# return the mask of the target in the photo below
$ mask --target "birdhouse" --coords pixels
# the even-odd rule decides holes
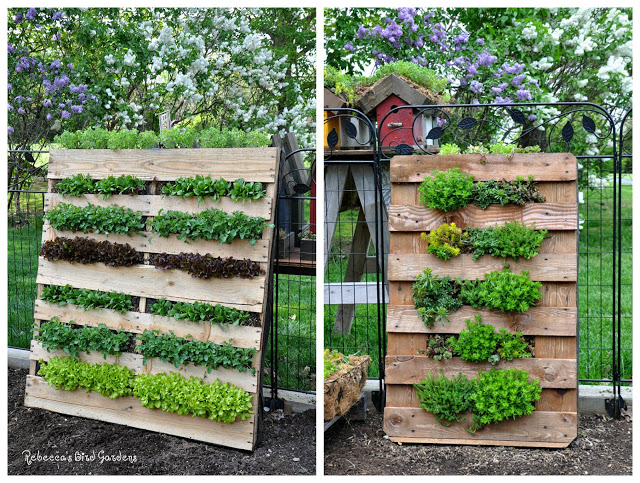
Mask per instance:
[[[332,111],[324,111],[324,117],[325,121],[324,126],[324,144],[326,148],[329,144],[327,139],[334,130],[338,137],[334,140],[338,148],[365,148],[370,147],[371,141],[375,135],[371,130],[368,122],[357,115],[350,116],[348,112]],[[346,106],[346,102],[325,87],[324,92],[324,109],[341,108]]]
[[[395,75],[391,74],[375,83],[358,101],[358,107],[370,118],[376,120],[380,136],[380,146],[385,147],[394,147],[400,144],[405,144],[413,147],[420,146],[424,148],[438,146],[437,139],[427,139],[428,135],[432,128],[436,126],[436,118],[437,114],[434,110],[400,109],[390,115],[389,112],[398,107],[413,105],[425,105],[438,104],[440,99],[438,95],[430,93],[427,89],[422,88]]]

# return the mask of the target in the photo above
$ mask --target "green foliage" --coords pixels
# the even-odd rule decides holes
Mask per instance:
[[[243,420],[247,419],[253,414],[251,394],[236,386],[226,383],[222,383],[218,380],[210,384],[206,384],[200,379],[192,376],[188,379],[177,373],[172,372],[168,374],[162,373],[153,375],[149,374],[138,375],[133,381],[133,395],[141,401],[142,406],[151,409],[160,409],[167,412],[173,412],[183,415],[190,414],[229,424],[234,422],[238,416]]]
[[[79,130],[74,132],[65,131],[56,137],[54,141],[66,149],[150,149],[158,146],[158,138],[156,134],[151,131],[140,132],[136,129],[122,129],[118,131],[111,131],[98,127],[91,127],[84,130]]]
[[[327,348],[324,351],[324,379],[333,374],[337,372],[349,364],[349,356],[346,356],[336,350],[331,350]]]
[[[49,285],[43,288],[41,298],[48,302],[56,304],[62,307],[71,304],[81,307],[87,310],[106,308],[122,313],[133,310],[132,296],[126,294],[115,292],[103,292],[95,290],[73,288],[68,284],[64,286]]]
[[[46,380],[51,387],[72,391],[82,386],[87,393],[95,391],[106,397],[113,399],[119,397],[131,395],[134,372],[126,367],[115,364],[97,363],[93,364],[84,362],[74,358],[66,357],[53,357],[47,362],[40,361],[40,368],[38,374]]]
[[[417,390],[417,397],[420,402],[420,407],[434,414],[436,420],[444,426],[449,426],[454,422],[462,422],[466,418],[459,416],[469,410],[471,397],[477,389],[475,379],[469,380],[461,373],[451,379],[447,379],[441,372],[439,376],[434,376],[431,371],[420,384],[414,384]]]
[[[80,149],[81,146],[80,137],[76,132],[65,131],[54,138],[54,142],[61,145],[63,148],[70,149]]]
[[[98,242],[93,239],[78,237],[72,238],[58,237],[53,240],[47,240],[42,244],[40,254],[47,260],[51,261],[64,260],[74,264],[74,262],[83,264],[96,263],[103,263],[107,266],[132,266],[143,262],[143,254],[138,252],[128,244],[113,243],[106,240]]]
[[[526,180],[522,177],[517,177],[515,181],[502,180],[498,181],[492,180],[477,183],[473,187],[471,198],[469,202],[479,206],[485,209],[491,204],[498,204],[503,205],[511,203],[519,205],[524,205],[525,203],[544,202],[544,198],[539,192],[536,185],[533,181],[532,175]]]
[[[415,385],[420,407],[434,414],[436,420],[445,426],[450,426],[454,421],[461,422],[466,419],[460,415],[471,411],[473,424],[466,430],[473,433],[491,423],[531,414],[535,409],[534,403],[540,399],[541,389],[537,380],[528,382],[529,374],[523,371],[510,368],[505,370],[492,369],[488,371],[480,372],[477,378],[469,380],[461,373],[448,380],[442,373],[436,377],[430,372],[421,383]]]
[[[434,169],[432,177],[426,177],[424,182],[419,185],[420,201],[430,208],[441,210],[446,212],[456,210],[467,205],[472,196],[472,192],[474,187],[473,176],[461,172],[459,167],[442,172]]]
[[[428,235],[423,232],[420,237],[428,241],[427,252],[434,255],[439,258],[446,260],[460,255],[462,245],[467,235],[452,222],[451,224],[444,223],[435,230],[430,231]]]
[[[172,317],[178,320],[187,320],[198,323],[204,321],[208,321],[213,324],[224,325],[232,325],[236,326],[248,324],[251,319],[251,313],[239,310],[235,308],[223,306],[219,304],[213,305],[197,301],[193,303],[183,302],[173,302],[165,299],[161,299],[150,306],[151,314],[162,316]]]
[[[49,351],[61,349],[72,357],[77,357],[79,352],[101,352],[106,360],[106,355],[118,355],[130,345],[131,335],[122,330],[112,331],[104,324],[100,324],[96,327],[89,327],[75,328],[69,323],[63,323],[55,316],[49,321],[41,324],[36,340],[41,341],[43,347]]]
[[[473,423],[468,430],[473,433],[491,423],[519,417],[531,414],[535,409],[534,403],[540,399],[541,389],[537,380],[529,382],[529,374],[525,371],[510,368],[505,370],[492,369],[479,374],[475,391],[469,396],[469,401],[473,415]]]
[[[177,126],[170,129],[160,131],[160,143],[166,148],[193,148],[195,143],[197,140],[197,135],[194,129],[189,127],[184,128]]]
[[[151,223],[152,230],[162,237],[167,237],[172,234],[177,234],[180,240],[195,240],[199,239],[210,240],[217,240],[221,243],[230,243],[235,239],[249,239],[252,246],[260,238],[265,227],[264,218],[260,217],[251,217],[240,211],[235,211],[230,215],[219,209],[211,208],[196,214],[170,210],[166,212],[162,209]]]
[[[94,127],[81,131],[75,132],[79,142],[79,148],[84,149],[107,149],[109,146],[109,140],[117,135],[105,129],[98,127]],[[69,146],[63,146],[69,149],[74,148]]]
[[[420,316],[428,327],[433,327],[435,321],[440,321],[443,325],[448,319],[449,312],[454,311],[461,307],[462,301],[455,297],[456,291],[456,287],[453,281],[448,277],[440,278],[438,275],[432,274],[432,269],[426,268],[423,273],[416,277],[416,281],[413,285],[413,294],[414,304]]]
[[[239,178],[232,183],[221,178],[217,179],[213,179],[209,176],[196,175],[195,177],[186,178],[182,177],[171,183],[164,186],[162,190],[162,194],[185,198],[196,196],[200,202],[204,201],[206,197],[217,200],[224,196],[230,197],[233,201],[256,200],[266,196],[266,190],[260,182],[247,182],[243,179]]]
[[[523,222],[511,221],[502,225],[483,229],[477,228],[467,228],[464,242],[467,246],[469,251],[473,253],[474,260],[486,254],[496,257],[511,257],[518,262],[520,257],[530,259],[536,256],[547,233],[547,230],[535,230],[535,223],[529,226]]]
[[[512,155],[518,153],[538,153],[542,150],[538,145],[522,147],[518,145],[501,141],[487,146],[482,143],[467,146],[464,150],[463,154],[499,154]]]
[[[198,144],[203,148],[226,148],[249,147],[267,147],[271,145],[270,134],[260,131],[253,131],[247,132],[235,129],[219,129],[212,127],[207,129],[203,130],[198,133]]]
[[[507,267],[501,271],[495,271],[485,274],[485,280],[456,280],[460,285],[459,300],[463,303],[468,304],[475,308],[499,309],[503,312],[513,312],[524,313],[542,297],[540,290],[542,283],[537,281],[531,281],[528,276],[528,271],[523,271],[522,274],[511,273]]]
[[[157,358],[174,365],[177,369],[182,363],[191,362],[196,366],[205,366],[209,372],[220,367],[246,372],[248,370],[255,375],[255,368],[253,368],[253,357],[258,351],[254,348],[237,348],[228,342],[219,345],[209,341],[204,342],[175,336],[172,331],[162,334],[158,331],[146,330],[135,339],[141,341],[136,350],[144,356],[143,365],[151,358]]]
[[[454,337],[448,337],[438,334],[427,336],[427,346],[425,351],[425,355],[432,358],[437,361],[444,359],[451,359],[453,355],[453,350],[455,341]]]
[[[91,179],[90,175],[78,174],[71,177],[60,180],[56,186],[57,192],[65,196],[81,196],[85,194],[101,194],[105,200],[115,194],[137,195],[145,190],[145,181],[130,175],[123,175],[117,178],[112,176],[99,180],[95,180]]]
[[[141,212],[135,212],[128,208],[111,205],[107,207],[96,206],[91,204],[82,207],[60,202],[57,206],[45,214],[45,218],[49,220],[53,228],[59,230],[80,231],[84,233],[91,232],[95,233],[129,235],[143,232],[145,228]]]
[[[452,155],[461,154],[461,150],[459,146],[457,144],[453,143],[446,143],[441,146],[440,147],[439,155]]]
[[[532,357],[532,354],[529,345],[520,332],[516,332],[515,334],[509,333],[505,328],[501,328],[495,336],[497,341],[497,355],[502,360],[510,361],[519,358],[527,358]]]

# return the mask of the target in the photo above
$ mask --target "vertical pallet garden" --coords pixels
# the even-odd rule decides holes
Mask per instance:
[[[577,208],[577,166],[575,157],[569,154],[549,154],[479,155],[397,156],[391,160],[390,254],[389,263],[388,350],[386,360],[386,404],[384,416],[384,431],[396,442],[554,447],[566,447],[577,435]],[[431,371],[449,378],[462,372],[469,379],[492,367],[503,369],[511,367],[527,371],[531,379],[538,380],[542,391],[533,413],[516,419],[490,424],[472,434],[466,431],[471,417],[446,427],[437,422],[433,414],[421,408],[415,386]],[[449,321],[443,325],[437,320],[431,329],[423,321],[414,306],[412,284],[425,268],[430,267],[435,275],[468,280],[482,279],[487,272],[503,269],[505,262],[509,264],[511,272],[529,271],[529,279],[542,283],[542,298],[524,313],[511,313],[484,309],[478,310],[467,304],[449,314]],[[501,259],[485,255],[476,260],[466,253],[445,261],[426,252],[427,243],[419,234],[438,228],[441,224],[454,222],[460,228],[486,228],[513,220],[535,225],[537,230],[548,230],[548,236],[542,243],[538,255],[528,260]],[[531,174],[546,202],[517,205],[489,205],[484,211],[480,206],[468,205],[456,211],[444,212],[428,208],[420,201],[418,187],[434,170],[443,171],[456,167],[480,181],[504,178],[511,181]],[[465,362],[459,357],[438,361],[424,355],[429,334],[457,335],[466,327],[465,321],[480,313],[484,322],[512,333],[517,331],[534,341],[534,357],[500,362],[493,366],[487,362]]]
[[[83,327],[96,327],[103,324],[113,331],[120,329],[135,336],[151,331],[188,339],[256,351],[249,370],[219,367],[210,371],[187,361],[177,366],[153,356],[145,362],[133,344],[118,355],[104,355],[99,352],[79,352],[79,359],[86,362],[117,364],[131,369],[137,375],[176,372],[187,378],[194,376],[209,384],[217,380],[234,385],[250,394],[253,414],[245,421],[238,417],[231,423],[217,422],[204,417],[146,408],[134,395],[110,399],[95,392],[57,390],[38,375],[39,361],[67,355],[62,349],[48,350],[34,337],[31,346],[31,368],[27,380],[25,405],[189,438],[251,451],[258,440],[263,353],[272,307],[270,284],[272,264],[273,223],[276,203],[279,148],[242,148],[237,149],[105,150],[51,150],[49,170],[49,189],[45,208],[47,213],[61,203],[83,206],[120,206],[140,212],[147,225],[143,233],[126,235],[73,232],[54,229],[47,220],[43,228],[43,241],[78,237],[129,245],[139,253],[142,262],[131,266],[108,266],[103,263],[71,263],[62,260],[50,261],[40,256],[37,278],[39,294],[35,304],[36,338],[42,324],[53,319]],[[239,210],[249,216],[265,218],[265,225],[260,237],[253,246],[248,239],[235,239],[230,243],[221,243],[217,240],[181,240],[174,234],[164,238],[150,230],[150,222],[161,213],[174,210],[195,215],[213,207],[229,214]],[[183,269],[157,269],[149,260],[160,254],[196,254],[258,262],[262,273],[251,278],[196,278]],[[180,178],[189,178],[198,175],[231,181],[242,178],[247,182],[261,182],[267,195],[255,200],[235,201],[226,195],[218,200],[162,195],[161,187]],[[199,323],[150,313],[149,306],[161,299],[172,302],[201,303],[233,308],[249,314],[252,323],[247,325],[219,324],[206,320]],[[64,196],[55,192],[56,182],[80,174],[89,174],[94,180],[130,175],[145,181],[145,192],[137,195],[114,195],[105,200],[101,195]],[[72,304],[56,304],[41,299],[46,286],[67,286],[75,288],[126,294],[136,302],[133,310],[119,312],[109,309],[87,310]]]

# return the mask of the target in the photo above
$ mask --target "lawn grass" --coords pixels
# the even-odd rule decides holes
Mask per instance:
[[[585,202],[579,206],[580,215],[585,220],[583,228],[580,232],[578,285],[579,325],[579,379],[609,379],[612,375],[612,287],[613,281],[612,266],[613,214],[612,187],[600,190],[592,190],[585,193]],[[337,306],[325,306],[324,327],[325,347],[338,350],[344,353],[367,353],[373,358],[369,371],[369,377],[379,376],[377,314],[375,305],[357,306],[353,325],[350,333],[344,337],[333,332],[334,323]],[[621,358],[620,371],[623,378],[632,378],[632,269],[632,210],[631,206],[632,186],[622,186],[622,221]],[[324,282],[337,282],[343,279],[346,268],[351,239],[357,218],[357,211],[351,210],[340,214]],[[369,275],[367,280],[374,281],[374,276]]]

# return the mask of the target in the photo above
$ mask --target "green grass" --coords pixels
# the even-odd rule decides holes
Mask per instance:
[[[613,213],[612,188],[601,190],[593,190],[585,194],[585,203],[580,205],[580,215],[586,220],[580,233],[579,260],[579,375],[580,379],[608,379],[612,374],[612,268]],[[325,346],[346,353],[367,353],[373,358],[368,375],[375,378],[379,375],[377,316],[375,305],[357,307],[351,332],[345,338],[333,332],[337,306],[325,306],[324,326]],[[622,279],[621,302],[621,373],[623,378],[631,378],[632,374],[632,270],[632,212],[631,207],[632,187],[622,186]],[[344,278],[350,246],[358,211],[352,210],[340,214],[326,276],[325,282],[337,282]],[[376,280],[370,274],[366,280]]]

